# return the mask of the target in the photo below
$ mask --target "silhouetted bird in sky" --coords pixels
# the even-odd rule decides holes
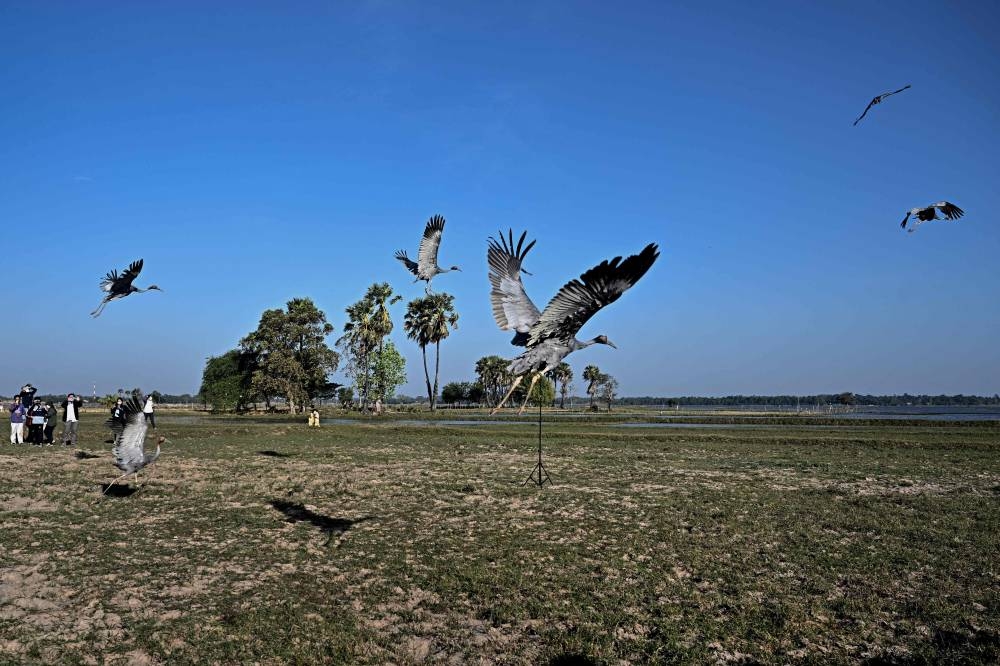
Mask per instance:
[[[413,281],[426,280],[425,292],[430,294],[431,281],[436,275],[452,271],[461,271],[457,265],[447,269],[442,269],[437,262],[437,257],[445,222],[444,216],[434,215],[428,220],[420,243],[416,262],[410,259],[404,250],[400,250],[395,253],[395,257],[417,278]]]
[[[578,340],[575,335],[585,323],[602,308],[616,300],[645,274],[659,256],[657,245],[651,242],[639,254],[630,256],[623,261],[620,256],[597,265],[563,286],[541,313],[526,294],[521,279],[521,263],[535,241],[523,247],[524,233],[515,248],[511,232],[507,241],[501,233],[499,242],[490,237],[488,251],[489,277],[492,287],[490,297],[495,320],[501,329],[516,331],[512,344],[526,347],[525,352],[511,361],[507,370],[517,377],[505,396],[490,414],[500,409],[527,374],[532,374],[531,381],[519,413],[523,412],[533,387],[543,373],[556,367],[569,353],[598,343],[616,347],[604,334],[585,341]]]
[[[151,285],[144,289],[136,287],[132,283],[142,270],[144,260],[140,259],[131,263],[128,268],[119,275],[116,270],[112,270],[101,280],[100,287],[107,294],[103,299],[96,310],[92,312],[91,316],[96,317],[100,315],[106,305],[113,300],[123,298],[132,293],[137,293],[152,290],[161,290],[157,285]]]
[[[860,116],[854,121],[853,125],[856,126],[865,116],[871,107],[880,103],[886,98],[912,87],[908,84],[904,87],[894,91],[884,93],[873,98]]]
[[[912,208],[906,215],[900,226],[906,228],[907,222],[914,218],[907,231],[912,232],[922,223],[928,221],[941,219],[952,220],[958,219],[964,215],[964,211],[960,208],[946,201],[942,201],[922,208]],[[938,211],[945,217],[942,218],[937,216]]]

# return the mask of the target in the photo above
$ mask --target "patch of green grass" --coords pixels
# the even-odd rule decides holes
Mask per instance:
[[[459,426],[379,420],[309,429],[300,419],[164,416],[159,433],[171,438],[158,462],[139,476],[153,479],[131,496],[99,498],[100,485],[116,477],[102,432],[84,427],[80,446],[98,457],[80,459],[64,448],[0,447],[0,663],[422,663],[426,661],[537,663],[990,663],[1000,660],[1000,534],[1000,429],[991,424],[958,427],[882,424],[820,429],[786,424],[760,429],[628,429],[607,420],[545,422],[545,460],[553,485],[521,487],[536,460],[535,429],[521,425]]]

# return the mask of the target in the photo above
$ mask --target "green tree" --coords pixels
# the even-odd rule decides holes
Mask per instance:
[[[548,373],[559,388],[558,392],[560,396],[560,409],[565,409],[565,399],[568,393],[570,384],[574,377],[571,367],[565,362],[560,362],[557,367],[553,369]]]
[[[366,406],[371,396],[373,384],[375,396],[385,399],[387,392],[386,378],[372,372],[372,366],[375,361],[374,355],[383,352],[385,339],[392,331],[394,326],[388,307],[402,299],[394,293],[389,283],[375,283],[370,286],[363,297],[345,310],[348,317],[343,329],[343,335],[335,342],[348,359],[345,373],[353,379],[360,396],[362,410]]]
[[[337,397],[343,409],[350,409],[353,403],[354,397],[354,393],[352,387],[342,387],[338,390]]]
[[[380,398],[383,402],[394,396],[396,389],[407,381],[405,368],[406,362],[392,341],[386,341],[372,354],[373,360],[370,365],[373,379],[371,383],[375,388],[375,397]]]
[[[855,404],[856,398],[854,394],[850,392],[845,392],[836,396],[836,400],[840,405],[850,406]]]
[[[213,411],[238,410],[249,400],[251,391],[252,369],[248,359],[238,350],[231,350],[220,356],[210,357],[206,360],[200,391],[201,398],[207,404],[211,404]]]
[[[502,398],[513,381],[513,377],[508,370],[509,361],[497,355],[491,355],[480,358],[476,363],[475,370],[480,385],[484,393],[484,400],[488,406],[495,406]]]
[[[607,402],[608,406],[608,412],[612,411],[612,404],[616,395],[619,384],[616,379],[608,374],[603,374],[600,386],[600,393]]]
[[[457,328],[459,316],[454,309],[454,296],[443,292],[415,299],[408,304],[404,322],[404,328],[409,338],[417,342],[421,349],[425,374],[425,381],[431,410],[435,410],[438,388],[441,341],[448,337],[451,328]],[[426,347],[432,343],[435,347],[435,369],[433,387],[431,384],[427,361]]]
[[[556,393],[554,383],[547,377],[543,375],[535,384],[531,391],[528,401],[533,405],[539,405],[546,406],[554,403]],[[514,390],[511,398],[512,404],[522,403],[524,401],[527,385],[523,383]]]
[[[292,412],[304,409],[306,403],[327,388],[327,376],[336,370],[339,362],[339,355],[326,344],[326,338],[333,330],[322,311],[308,298],[299,298],[288,301],[286,310],[276,309],[266,310],[262,315],[257,329],[239,341],[242,351],[253,359],[254,366],[250,388],[267,399],[273,396],[280,396],[286,399]]]
[[[594,401],[599,389],[600,384],[604,375],[596,365],[587,365],[583,374],[583,379],[588,382],[587,389],[587,393],[590,398],[590,409],[593,410],[594,406]]]

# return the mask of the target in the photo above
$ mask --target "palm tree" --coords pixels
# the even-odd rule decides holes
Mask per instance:
[[[602,380],[604,376],[596,365],[588,365],[585,369],[583,375],[583,379],[588,382],[587,392],[590,397],[590,408],[593,409],[594,405],[594,400]]]
[[[551,371],[550,375],[559,388],[560,400],[560,409],[565,409],[565,398],[568,392],[569,384],[573,378],[573,373],[567,362],[561,362]]]
[[[375,335],[374,316],[374,303],[366,297],[361,299],[345,309],[348,319],[343,328],[344,334],[335,342],[354,357],[356,363],[360,364],[360,373],[363,377],[360,389],[360,405],[363,409],[367,403],[368,393],[368,370],[370,359],[370,354],[378,342]]]
[[[489,406],[496,406],[513,380],[512,376],[508,370],[509,361],[497,355],[491,355],[480,358],[476,363],[475,370],[480,383],[483,387],[486,401]]]
[[[440,342],[450,334],[449,326],[456,329],[459,316],[454,310],[454,297],[446,292],[415,299],[408,304],[404,322],[404,328],[409,338],[417,342],[422,351],[425,380],[431,410],[436,409],[436,399],[438,388],[440,353]],[[430,381],[425,348],[432,342],[435,346],[435,372],[433,388]]]
[[[384,347],[384,340],[392,332],[394,325],[387,307],[400,301],[402,297],[393,293],[392,287],[387,283],[378,283],[370,286],[365,296],[365,300],[369,301],[372,305],[372,316],[369,326],[372,337],[378,339],[378,351],[377,358],[381,359]],[[385,378],[380,376],[374,378],[376,384],[375,388],[377,396],[385,400]]]

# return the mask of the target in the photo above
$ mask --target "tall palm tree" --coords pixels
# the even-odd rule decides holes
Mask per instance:
[[[508,369],[509,361],[498,355],[490,355],[481,358],[476,362],[475,370],[480,383],[483,387],[487,404],[491,407],[497,405],[514,379]]]
[[[559,387],[560,399],[560,409],[565,409],[565,399],[568,392],[568,387],[574,376],[570,366],[565,362],[560,362],[558,366],[551,371],[552,377]]]
[[[394,294],[392,287],[387,283],[378,283],[370,286],[365,297],[372,305],[372,314],[369,327],[373,338],[377,338],[378,358],[382,357],[385,339],[392,331],[394,326],[387,306],[397,303],[402,299],[401,295]],[[374,378],[377,397],[385,400],[385,378],[381,376]]]
[[[438,388],[440,353],[440,342],[450,334],[449,326],[456,329],[459,317],[454,308],[454,297],[446,292],[415,299],[408,304],[403,326],[409,338],[415,341],[421,346],[426,385],[431,410],[436,409],[436,399]],[[427,362],[426,347],[431,344],[435,344],[435,374],[432,388]]]
[[[344,334],[337,340],[336,344],[348,350],[361,365],[362,383],[360,387],[360,401],[362,409],[366,406],[368,395],[368,370],[370,362],[370,354],[375,348],[378,342],[375,332],[375,321],[374,304],[371,299],[366,297],[345,308],[348,319],[343,328]]]
[[[596,365],[587,365],[583,374],[583,379],[588,382],[587,392],[590,397],[590,408],[593,409],[594,405],[594,400],[601,382],[604,376]]]

